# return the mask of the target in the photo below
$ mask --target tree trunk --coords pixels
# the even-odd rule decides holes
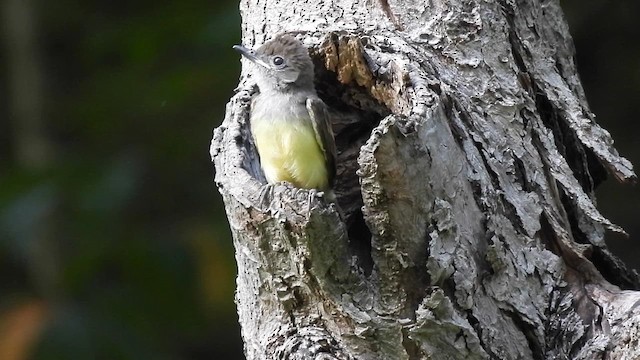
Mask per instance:
[[[280,32],[294,31],[307,45],[316,64],[316,86],[321,97],[331,107],[339,155],[336,192],[343,216],[317,192],[297,189],[286,183],[265,185],[247,123],[252,95],[257,91],[246,68],[236,94],[230,101],[223,124],[215,131],[211,151],[216,169],[216,184],[222,193],[234,240],[238,270],[236,299],[247,359],[639,359],[640,315],[640,281],[636,273],[629,271],[605,248],[605,231],[623,232],[595,209],[594,189],[609,173],[623,183],[636,180],[630,163],[616,153],[609,134],[597,124],[589,110],[573,60],[574,49],[558,0],[464,0],[396,1],[378,0],[242,0],[243,44],[258,45]]]

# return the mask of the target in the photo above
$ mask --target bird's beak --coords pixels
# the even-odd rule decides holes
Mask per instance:
[[[255,51],[252,50],[245,47],[241,45],[235,45],[234,44],[233,49],[237,51],[242,55],[254,63],[269,69],[269,65],[255,55]]]

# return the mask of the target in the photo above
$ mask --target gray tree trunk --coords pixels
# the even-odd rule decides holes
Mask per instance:
[[[616,153],[609,134],[596,123],[588,107],[573,60],[574,47],[557,0],[397,0],[242,0],[243,44],[258,45],[280,32],[295,31],[308,47],[316,64],[317,90],[332,110],[339,155],[336,191],[345,219],[315,191],[299,190],[285,183],[265,186],[249,130],[250,99],[256,90],[246,69],[236,94],[230,101],[223,124],[215,130],[211,151],[216,170],[216,184],[222,193],[235,245],[238,271],[236,299],[247,359],[640,359],[640,295],[638,274],[629,271],[605,248],[605,231],[623,232],[595,209],[594,189],[608,174],[623,182],[636,180],[630,163]]]

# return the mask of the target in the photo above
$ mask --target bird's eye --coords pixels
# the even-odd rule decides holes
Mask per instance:
[[[279,66],[283,65],[284,63],[284,59],[282,57],[278,56],[275,56],[272,61],[274,65]]]

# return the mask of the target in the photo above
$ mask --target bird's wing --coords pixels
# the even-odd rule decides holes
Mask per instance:
[[[315,134],[316,140],[324,154],[325,159],[329,176],[329,183],[332,187],[336,172],[335,161],[336,163],[336,147],[328,112],[325,104],[318,97],[309,97],[306,101],[306,107],[311,119],[311,120]]]

